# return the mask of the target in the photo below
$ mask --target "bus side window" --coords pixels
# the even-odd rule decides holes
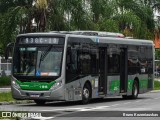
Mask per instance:
[[[88,53],[84,53],[86,52],[79,54],[79,58],[80,62],[79,61],[80,65],[79,63],[79,69],[80,73],[85,74],[90,74],[91,72],[91,55]]]
[[[147,59],[147,71],[148,69],[147,73],[149,74],[153,74],[153,61],[152,63],[153,59],[153,54],[152,47],[150,46],[148,46],[146,54],[148,55],[146,55]]]
[[[119,74],[120,72],[120,55],[118,54],[109,54],[108,57],[108,73],[111,74]]]
[[[66,65],[66,69],[69,70],[70,70],[71,64],[72,63],[71,60],[71,49],[72,48],[68,47],[67,52]]]
[[[66,83],[73,81],[74,81],[78,74],[78,70],[77,66],[78,68],[77,61],[77,50],[78,49],[74,48],[74,46],[70,47],[68,47],[67,52],[66,60],[67,58],[66,63]]]
[[[76,73],[77,69],[77,50],[75,49],[70,49],[66,52],[68,53],[67,56],[67,70],[71,72],[72,73]]]
[[[140,73],[140,64],[139,55],[140,57],[139,47],[137,46],[129,46],[128,49],[128,74],[132,75],[135,74]]]
[[[147,73],[147,61],[146,50],[147,50],[145,46],[140,46],[139,49],[139,56],[140,70],[140,74],[144,74]]]

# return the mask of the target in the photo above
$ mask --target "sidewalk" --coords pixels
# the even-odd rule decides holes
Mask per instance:
[[[11,91],[11,87],[9,86],[2,86],[4,87],[0,87],[0,93],[5,92],[10,92]]]
[[[153,80],[158,81],[160,82],[160,78],[156,78]]]

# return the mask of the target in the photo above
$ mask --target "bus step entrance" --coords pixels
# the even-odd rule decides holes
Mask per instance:
[[[104,95],[104,92],[99,92],[98,91],[99,95]]]
[[[120,93],[120,95],[127,95],[127,93]]]

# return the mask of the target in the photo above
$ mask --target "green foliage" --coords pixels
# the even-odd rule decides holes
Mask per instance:
[[[114,32],[119,32],[119,25],[117,21],[112,19],[106,19],[108,20],[104,19],[103,21],[99,23],[100,31]]]
[[[155,60],[160,60],[160,49],[155,49]],[[160,61],[157,61],[156,64],[156,66],[160,66]]]
[[[156,60],[160,60],[160,49],[155,49],[155,58]]]
[[[160,82],[158,81],[154,81],[154,90],[160,90]]]
[[[3,92],[5,93],[0,93],[1,98],[0,96],[0,102],[6,102],[15,101],[12,97],[12,96],[11,92]]]
[[[146,0],[142,1],[130,0],[39,0],[39,2],[32,0],[0,0],[0,41],[0,55],[4,54],[4,51],[7,44],[14,41],[17,34],[23,33],[34,32],[52,31],[79,30],[96,30],[125,33],[126,29],[130,34],[125,35],[131,35],[135,38],[146,39],[154,39],[154,33],[155,25],[160,26],[157,24],[155,24],[153,10],[155,9],[159,11],[160,9],[160,0]],[[34,19],[36,23],[33,28],[32,20]]]
[[[10,77],[0,77],[0,87],[3,86],[9,86],[11,83]]]

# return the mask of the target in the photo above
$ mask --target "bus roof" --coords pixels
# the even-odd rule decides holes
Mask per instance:
[[[31,36],[56,36],[67,37],[65,36],[72,37],[87,38],[91,38],[93,42],[98,43],[107,43],[120,44],[124,44],[128,45],[126,44],[137,45],[155,45],[152,43],[154,42],[150,40],[134,39],[122,38],[116,37],[112,37],[100,36],[102,37],[98,36],[92,36],[76,34],[65,33],[53,32],[43,32],[41,33],[30,33],[22,34],[18,35],[18,37]]]
[[[120,33],[107,32],[101,31],[51,31],[51,33],[57,33],[68,34],[83,35],[92,36],[107,37],[115,37],[124,38],[124,35]]]
[[[52,35],[64,36],[65,38],[66,34],[57,33],[45,32],[38,32],[36,33],[30,33],[20,34],[16,37],[20,37],[29,36],[27,37],[32,36],[54,36]]]
[[[74,35],[70,34],[67,36],[74,37],[87,38],[91,38],[94,42],[99,43],[107,43],[120,44],[124,44],[129,45],[127,44],[134,45],[155,45],[152,43],[154,42],[150,40],[136,39],[121,38],[113,37],[105,37],[91,36],[78,35]]]

